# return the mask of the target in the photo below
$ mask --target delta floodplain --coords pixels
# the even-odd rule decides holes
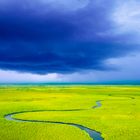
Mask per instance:
[[[63,85],[59,86],[0,86],[0,140],[93,140],[93,137],[88,133],[84,130],[77,128],[81,126],[90,129],[100,134],[101,139],[108,140],[140,140],[140,86],[113,86],[77,85]],[[10,114],[11,119],[8,118]],[[73,125],[75,123],[77,127]],[[99,140],[96,137],[95,140]]]

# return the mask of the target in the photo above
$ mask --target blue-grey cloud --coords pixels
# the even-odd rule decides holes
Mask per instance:
[[[92,69],[101,70],[106,70],[110,69],[103,63],[106,59],[123,56],[138,47],[133,44],[129,45],[123,42],[123,39],[126,40],[126,36],[114,36],[106,36],[104,35],[113,27],[108,16],[111,10],[112,1],[109,0],[107,4],[102,0],[93,2],[89,0],[82,0],[80,6],[73,3],[66,3],[62,0],[57,1],[55,0],[49,0],[48,2],[36,0],[37,1],[20,1],[20,4],[14,0],[7,0],[5,1],[1,1],[0,20],[0,69],[21,71],[22,72],[26,72],[42,74],[49,73],[71,73],[77,71],[88,70]],[[78,2],[78,0],[74,0]]]

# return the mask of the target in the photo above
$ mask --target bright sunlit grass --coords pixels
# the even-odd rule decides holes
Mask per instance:
[[[88,134],[75,127],[71,126],[55,124],[48,124],[38,123],[24,122],[26,123],[8,121],[3,117],[7,114],[14,112],[22,111],[45,110],[59,110],[82,109],[86,109],[81,111],[47,111],[31,112],[18,114],[13,117],[17,118],[29,120],[41,120],[54,121],[69,122],[83,125],[88,127],[94,130],[101,132],[105,140],[140,140],[139,129],[140,131],[140,87],[136,86],[42,86],[32,86],[24,87],[18,86],[16,87],[0,87],[0,140],[64,140],[89,140],[91,139]],[[92,109],[95,104],[97,100],[102,100],[102,105],[100,108]]]

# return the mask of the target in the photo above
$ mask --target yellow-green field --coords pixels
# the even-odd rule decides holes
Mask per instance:
[[[90,136],[85,132],[76,127],[63,124],[40,123],[30,122],[19,122],[7,120],[4,116],[13,112],[32,111],[14,115],[14,118],[27,120],[49,121],[70,123],[79,124],[100,132],[102,136],[105,140],[140,140],[140,86],[85,86],[80,86],[1,86],[0,89],[0,140],[92,140]],[[96,105],[96,101],[101,100],[102,106],[98,108],[92,109],[92,107]],[[73,110],[75,109],[78,111],[60,111],[63,110]],[[37,110],[49,110],[47,111],[35,111]],[[48,111],[53,110],[55,111]]]

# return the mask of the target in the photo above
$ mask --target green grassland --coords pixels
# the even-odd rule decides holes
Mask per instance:
[[[140,140],[140,86],[87,86],[81,85],[83,86],[0,86],[0,140],[91,140],[90,136],[85,132],[75,127],[66,125],[56,124],[49,124],[29,122],[19,122],[9,121],[4,118],[5,115],[14,112],[26,111],[43,110],[63,110],[82,109],[86,109],[79,111],[47,111],[29,112],[18,114],[14,116],[16,118],[29,120],[60,121],[58,122],[74,123],[83,125],[99,132],[101,132],[102,136],[105,140]],[[92,108],[96,103],[97,100],[101,100],[102,105],[100,108],[92,109]]]

